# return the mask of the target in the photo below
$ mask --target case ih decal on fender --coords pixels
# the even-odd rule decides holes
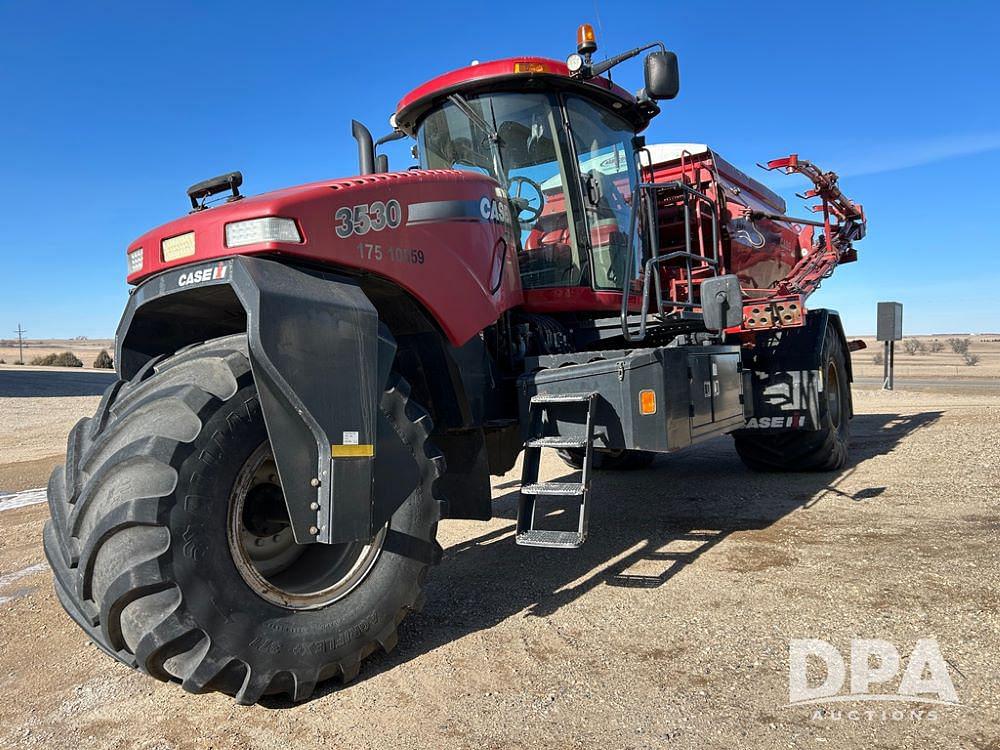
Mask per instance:
[[[351,207],[345,206],[338,209],[335,213],[335,218],[337,222],[336,233],[340,238],[345,239],[354,234],[361,236],[366,234],[370,231],[380,231],[387,228],[394,229],[398,227],[402,220],[402,208],[399,202],[393,198],[386,202],[376,201],[369,204],[362,204]]]
[[[744,429],[800,429],[806,427],[806,419],[804,415],[794,415],[792,416],[784,416],[751,418],[747,420]]]
[[[177,285],[181,287],[208,281],[222,280],[226,277],[227,269],[227,264],[220,262],[213,266],[180,274],[178,278]]]

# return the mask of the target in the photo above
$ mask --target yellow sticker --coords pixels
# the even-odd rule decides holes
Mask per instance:
[[[333,458],[360,457],[374,457],[374,446],[370,444],[366,445],[331,445],[331,453]]]

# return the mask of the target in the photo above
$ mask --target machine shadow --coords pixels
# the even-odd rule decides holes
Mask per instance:
[[[430,576],[425,607],[400,625],[399,644],[392,654],[373,657],[362,667],[361,680],[405,662],[471,633],[486,630],[513,616],[547,616],[601,584],[655,588],[664,585],[733,532],[766,528],[796,509],[807,509],[827,498],[875,503],[885,487],[869,487],[850,493],[837,488],[861,461],[890,453],[904,437],[939,420],[939,411],[908,415],[891,414],[859,415],[853,420],[851,465],[840,471],[810,474],[767,474],[748,471],[740,462],[729,438],[719,438],[696,448],[661,457],[651,469],[633,473],[598,472],[594,478],[589,540],[578,550],[553,550],[516,546],[513,535],[518,490],[509,491],[495,500],[495,517],[511,520],[502,527],[446,548],[442,563]],[[319,687],[317,698],[339,688],[336,683]]]

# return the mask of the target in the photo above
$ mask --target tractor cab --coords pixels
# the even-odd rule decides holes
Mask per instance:
[[[639,179],[636,155],[636,136],[660,110],[645,89],[636,97],[595,73],[589,57],[596,48],[589,26],[578,37],[580,51],[565,63],[543,58],[513,58],[470,66],[435,78],[402,99],[395,115],[396,128],[415,137],[422,169],[454,169],[479,173],[495,179],[510,197],[511,212],[519,229],[518,258],[526,308],[540,311],[617,310],[626,278],[634,278],[639,257],[630,258],[629,233],[634,232],[633,201]],[[626,60],[646,47],[619,57]]]

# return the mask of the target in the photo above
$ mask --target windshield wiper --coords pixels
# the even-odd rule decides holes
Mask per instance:
[[[449,100],[465,114],[474,125],[478,127],[485,133],[490,144],[492,158],[494,163],[494,170],[497,180],[506,191],[509,186],[502,164],[499,147],[501,140],[497,131],[479,113],[474,110],[466,99],[459,94],[455,93],[448,96]]]

